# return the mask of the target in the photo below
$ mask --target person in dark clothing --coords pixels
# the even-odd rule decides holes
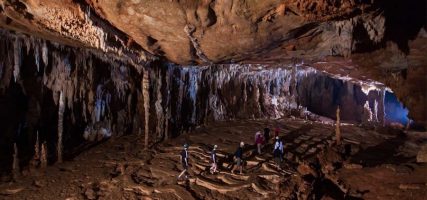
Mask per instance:
[[[210,173],[213,174],[217,172],[218,172],[217,169],[217,160],[216,153],[217,145],[214,145],[213,149],[211,153],[211,157],[212,165],[210,169]]]
[[[268,128],[264,128],[264,134],[265,144],[268,144],[270,139],[270,129]]]
[[[185,143],[184,148],[181,152],[180,157],[181,155],[181,160],[182,166],[184,170],[182,171],[178,177],[178,179],[180,179],[182,175],[186,174],[185,175],[186,180],[188,177],[188,149],[188,145],[186,144]]]
[[[243,152],[244,142],[241,142],[239,147],[237,149],[234,155],[234,156],[236,163],[235,167],[232,169],[232,173],[234,173],[235,169],[235,168],[239,168],[240,172],[240,174],[242,174],[243,168]]]

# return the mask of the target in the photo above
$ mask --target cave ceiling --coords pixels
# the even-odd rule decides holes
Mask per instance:
[[[425,1],[411,0],[407,1],[391,0],[201,0],[0,0],[0,28],[32,35],[75,47],[93,48],[102,52],[125,57],[135,64],[160,59],[183,65],[202,65],[220,63],[255,63],[268,64],[304,62],[317,68],[337,74],[347,75],[362,79],[371,79],[385,83],[393,89],[406,105],[420,111],[412,114],[414,118],[426,120],[426,80],[427,48],[426,5]]]

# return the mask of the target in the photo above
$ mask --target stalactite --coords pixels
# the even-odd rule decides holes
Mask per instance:
[[[171,117],[171,112],[170,103],[171,95],[170,93],[171,89],[171,85],[170,80],[171,82],[172,75],[171,71],[173,70],[173,67],[170,65],[169,64],[166,73],[166,78],[165,76],[166,82],[166,89],[167,91],[166,96],[167,94],[165,106],[166,111],[165,124],[165,128],[164,132],[165,136],[165,140],[168,140],[169,136],[169,121]]]
[[[39,48],[35,47],[37,48],[34,48],[34,53],[35,61],[37,68],[37,72],[41,71],[40,70],[40,61]]]
[[[184,75],[185,77],[184,71],[180,70],[180,76],[176,78],[179,80],[177,81],[179,85],[178,84],[179,88],[178,95],[177,107],[176,111],[177,111],[176,115],[176,119],[177,121],[181,121],[181,115],[182,109],[183,97],[185,85],[184,84]]]
[[[31,42],[33,39],[30,35],[29,39],[28,37],[23,39],[23,44],[25,45],[27,52],[26,50],[27,54],[29,54],[31,47]]]
[[[149,87],[150,79],[149,75],[150,71],[149,68],[144,68],[143,73],[143,84],[142,82],[143,90],[143,98],[144,104],[145,122],[144,126],[145,130],[144,133],[145,137],[144,142],[144,148],[147,149],[148,149],[149,136],[149,125],[150,105],[150,96],[149,91],[150,85]]]
[[[196,107],[198,88],[198,81],[200,74],[201,74],[197,68],[192,68],[188,70],[189,80],[189,88],[188,92],[191,100],[192,100],[193,110],[191,114],[191,120],[192,124],[196,124]]]
[[[113,82],[116,89],[116,91],[120,99],[124,100],[126,94],[126,90],[130,88],[130,84],[129,81],[130,77],[129,76],[129,72],[128,68],[122,65],[118,67],[116,66],[113,67],[110,74],[111,74],[111,79]]]
[[[46,42],[43,42],[42,47],[42,59],[45,66],[49,65],[48,64],[48,50]]]
[[[162,90],[161,92],[162,84],[162,77],[161,72],[162,71],[158,70],[159,73],[157,75],[156,80],[157,78],[156,86],[156,90],[157,96],[155,104],[156,113],[157,117],[157,124],[156,133],[158,138],[162,138],[163,137],[164,125],[164,114],[162,104]]]
[[[58,133],[57,152],[57,161],[60,163],[62,163],[62,158],[63,134],[63,122],[64,118],[65,104],[63,95],[62,91],[61,91],[59,99],[58,116]]]
[[[20,76],[20,72],[21,58],[22,54],[21,49],[22,48],[21,41],[17,38],[16,37],[14,44],[14,67],[13,74],[15,82],[17,82],[19,80]]]

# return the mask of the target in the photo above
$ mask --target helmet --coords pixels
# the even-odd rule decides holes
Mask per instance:
[[[279,140],[279,138],[280,137],[276,136],[276,140]]]
[[[184,144],[183,146],[186,150],[187,149],[189,145],[188,144]]]
[[[215,144],[213,148],[216,149],[217,149],[218,146],[216,145]]]
[[[244,146],[244,142],[242,142],[244,141],[240,142],[240,146],[243,147]]]

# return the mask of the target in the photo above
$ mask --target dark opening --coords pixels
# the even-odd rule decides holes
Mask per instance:
[[[407,124],[409,120],[408,115],[408,109],[405,107],[403,105],[397,98],[394,94],[394,93],[386,91],[384,100],[385,114],[385,122],[388,124],[395,123],[399,123],[403,125]]]

